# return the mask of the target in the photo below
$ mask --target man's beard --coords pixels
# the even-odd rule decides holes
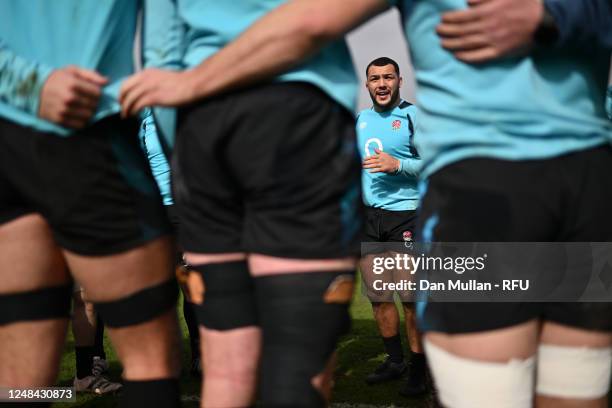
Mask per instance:
[[[397,90],[391,90],[389,95],[389,99],[387,103],[383,105],[379,104],[376,99],[376,94],[375,92],[373,96],[370,92],[370,96],[375,107],[379,108],[383,110],[387,109],[389,107],[394,105],[399,99],[399,89],[395,89]]]

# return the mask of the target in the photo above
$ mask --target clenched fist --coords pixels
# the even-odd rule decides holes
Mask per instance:
[[[70,66],[53,71],[42,87],[38,116],[61,126],[76,129],[85,127],[95,112],[102,92],[102,87],[107,83],[107,79],[96,72],[73,66]]]

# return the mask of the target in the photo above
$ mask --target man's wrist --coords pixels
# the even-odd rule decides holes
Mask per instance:
[[[396,159],[395,158],[396,162],[396,168],[394,172],[392,173],[395,175],[399,174],[402,170],[402,162],[400,160]]]
[[[201,99],[205,98],[207,96],[206,81],[201,81],[200,76],[196,68],[191,68],[193,69],[186,70],[181,73],[182,77],[188,93],[190,102]]]

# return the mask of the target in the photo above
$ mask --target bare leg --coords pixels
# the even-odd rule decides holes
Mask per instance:
[[[255,326],[242,327],[236,329],[223,331],[207,329],[200,325],[201,349],[204,373],[203,377],[201,407],[224,407],[247,406],[251,405],[255,398],[257,379],[257,371],[259,360],[261,344],[261,330]],[[190,265],[197,265],[241,261],[246,260],[246,255],[242,253],[212,254],[202,254],[186,253],[186,259]]]
[[[421,335],[417,329],[416,316],[415,305],[412,303],[403,303],[404,314],[405,318],[405,327],[406,333],[409,343],[410,348],[413,353],[424,353],[423,348],[421,340]]]
[[[90,257],[82,256],[65,251],[71,269],[87,294],[88,300],[95,302],[105,302],[123,298],[139,291],[144,288],[164,282],[173,277],[173,267],[172,244],[168,238],[160,238],[135,249],[119,254],[100,257]],[[142,381],[177,377],[180,369],[180,345],[176,309],[172,309],[150,321],[136,325],[119,328],[108,328],[108,332],[119,357],[124,366],[124,379],[135,381]]]
[[[201,344],[201,351],[203,358],[204,370],[202,407],[225,407],[248,406],[253,403],[256,391],[257,377],[257,371],[259,359],[261,338],[261,331],[258,327],[253,326],[226,331],[208,330],[200,326],[200,334],[203,340]]]
[[[41,288],[60,285],[68,282],[69,278],[60,250],[54,242],[47,224],[41,216],[31,214],[0,225],[0,290],[1,294],[23,292]],[[0,385],[25,387],[46,386],[51,385],[55,382],[67,326],[67,319],[54,319],[31,322],[19,322],[0,326]]]
[[[399,329],[399,323],[400,321],[398,312],[395,303],[384,302],[382,303],[372,303],[372,308],[374,313],[374,317],[380,333],[382,337],[386,338],[398,335]]]

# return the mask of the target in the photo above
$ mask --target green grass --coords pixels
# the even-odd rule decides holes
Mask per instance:
[[[336,383],[333,400],[340,407],[348,407],[360,404],[418,408],[427,406],[426,398],[410,399],[397,395],[402,381],[397,381],[370,387],[364,383],[364,379],[384,358],[381,341],[376,328],[369,302],[358,290],[351,309],[353,320],[352,332],[340,342],[338,350],[338,364],[336,372]],[[70,386],[75,373],[74,343],[71,332],[69,332],[60,368],[59,385]],[[53,404],[54,407],[115,407],[117,400],[115,396],[102,397],[79,394],[76,403]],[[199,406],[199,401],[185,401],[186,396],[199,396],[200,385],[198,380],[194,379],[185,371],[181,377],[181,387],[184,398],[184,407],[194,408]],[[105,338],[105,347],[110,365],[110,375],[112,379],[120,379],[121,367],[111,346],[109,341]],[[189,361],[189,346],[186,325],[182,318],[182,311],[179,311],[183,336],[183,365],[187,368]],[[404,337],[404,346],[407,344]]]

